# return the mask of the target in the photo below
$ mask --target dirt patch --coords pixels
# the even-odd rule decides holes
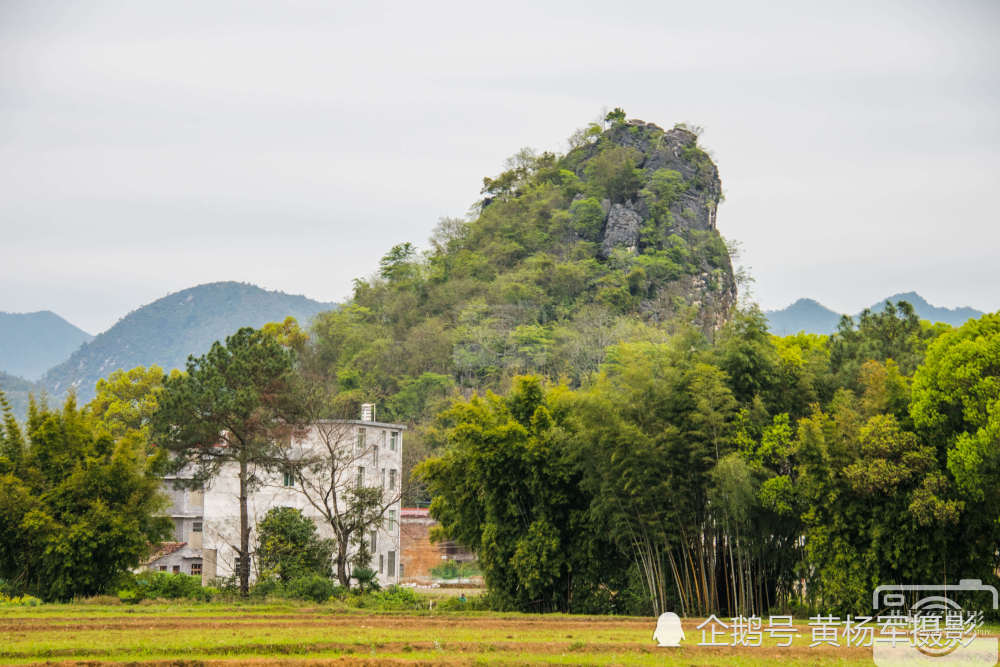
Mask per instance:
[[[591,617],[549,619],[539,615],[538,619],[474,617],[455,615],[368,615],[350,614],[309,615],[212,616],[184,617],[175,616],[159,617],[118,617],[111,619],[96,619],[83,621],[69,620],[65,622],[42,618],[27,618],[0,622],[0,632],[23,633],[30,632],[116,630],[126,631],[139,629],[164,630],[198,627],[239,627],[244,628],[291,627],[446,628],[457,625],[500,630],[515,630],[527,628],[543,628],[549,630],[585,630],[621,629],[625,627],[655,627],[655,619],[635,618],[611,618],[598,620]]]

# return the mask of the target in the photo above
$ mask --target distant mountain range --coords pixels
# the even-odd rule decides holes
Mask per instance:
[[[81,347],[66,360],[45,373],[39,383],[52,395],[61,395],[74,386],[82,402],[93,398],[96,381],[116,370],[156,364],[166,369],[184,368],[189,355],[200,355],[207,351],[216,340],[223,340],[243,326],[259,327],[268,322],[277,321],[293,316],[305,327],[317,313],[335,308],[336,304],[319,302],[300,296],[265,290],[250,284],[231,282],[220,282],[201,285],[171,294],[128,314],[109,329]]]
[[[36,384],[17,376],[0,371],[0,389],[3,390],[7,400],[17,417],[22,418],[26,415],[29,398],[29,394],[34,393],[38,396],[40,389]]]
[[[0,371],[37,381],[50,367],[63,361],[82,344],[93,339],[92,335],[80,329],[51,311],[41,311],[30,313],[12,313],[0,312]]]
[[[832,334],[837,328],[841,315],[812,299],[802,298],[782,310],[765,311],[772,334],[784,336],[802,331],[818,334]],[[868,308],[874,312],[881,312],[885,307],[886,302],[906,301],[911,304],[919,317],[932,322],[941,322],[956,326],[964,324],[968,319],[981,317],[982,312],[969,307],[951,308],[933,306],[914,291],[892,295]],[[852,316],[856,319],[861,313]]]
[[[201,285],[171,294],[131,312],[106,331],[93,338],[51,313],[35,313],[28,315],[0,315],[0,365],[0,385],[19,416],[23,416],[29,392],[47,392],[49,396],[61,398],[70,387],[75,387],[81,402],[90,401],[97,380],[116,370],[156,364],[166,369],[184,368],[188,356],[204,354],[216,340],[223,340],[243,326],[259,327],[268,322],[283,320],[293,315],[305,328],[317,313],[337,308],[336,304],[319,302],[300,296],[265,290],[249,284],[233,282],[220,282]],[[39,378],[36,383],[24,378]],[[78,331],[75,339],[68,335]]]

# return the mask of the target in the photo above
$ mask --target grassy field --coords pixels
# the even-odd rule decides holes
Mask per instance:
[[[83,604],[0,608],[0,664],[223,664],[286,665],[410,663],[435,664],[545,664],[698,665],[872,665],[871,648],[809,648],[810,634],[804,622],[798,623],[801,635],[792,647],[699,647],[698,619],[684,620],[687,646],[673,649],[657,648],[651,638],[656,620],[651,618],[481,613],[376,613],[328,605],[260,604],[89,605]]]

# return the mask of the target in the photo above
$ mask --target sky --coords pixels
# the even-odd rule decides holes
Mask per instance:
[[[0,311],[52,310],[93,334],[106,329],[130,311],[174,291],[210,281],[237,280],[330,302],[349,298],[353,278],[370,275],[388,247],[407,240],[423,246],[441,216],[464,216],[478,196],[483,177],[501,172],[504,159],[524,146],[565,152],[568,135],[612,107],[667,128],[681,121],[704,128],[701,141],[719,165],[726,200],[717,213],[721,234],[742,244],[741,261],[754,276],[753,297],[766,309],[781,308],[800,297],[811,297],[840,312],[855,312],[891,294],[913,290],[937,305],[1000,309],[1000,226],[994,201],[1000,179],[1000,6],[997,2],[683,2],[336,3],[332,2],[126,2],[48,3],[6,0],[0,6]]]

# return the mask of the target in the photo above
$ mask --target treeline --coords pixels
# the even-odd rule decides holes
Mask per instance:
[[[577,389],[535,376],[518,377],[506,395],[489,393],[458,401],[440,415],[432,434],[439,453],[416,468],[433,495],[432,515],[442,522],[442,533],[475,549],[492,594],[501,607],[602,613],[761,614],[777,610],[870,613],[872,590],[881,583],[954,583],[965,577],[996,581],[1000,478],[1000,315],[988,315],[956,329],[919,321],[907,303],[864,315],[856,327],[846,318],[833,336],[770,336],[758,310],[739,312],[712,342],[696,330],[680,331],[663,343],[638,342],[613,345],[594,380]]]

